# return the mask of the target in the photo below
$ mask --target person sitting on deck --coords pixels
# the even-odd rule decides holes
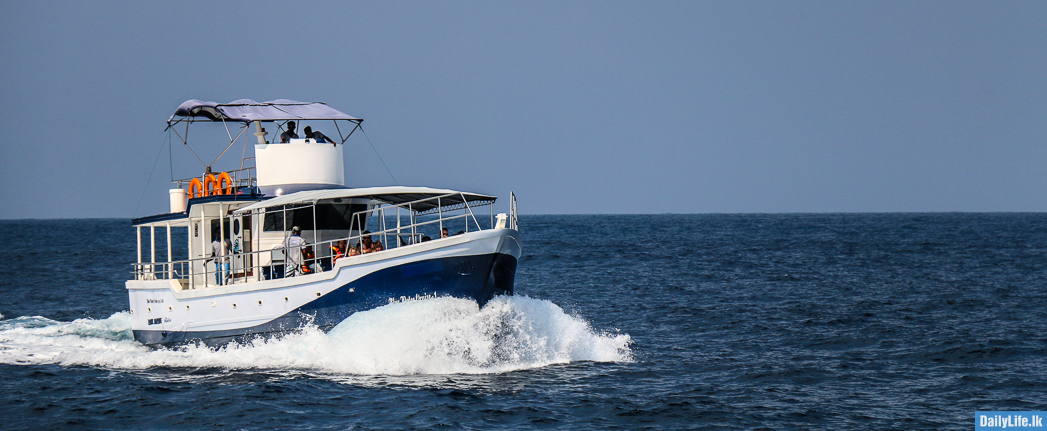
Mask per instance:
[[[294,121],[288,121],[287,124],[287,131],[283,132],[280,136],[280,143],[289,143],[290,139],[298,139],[299,137],[295,131],[296,125]]]
[[[361,240],[361,253],[363,254],[380,251],[384,250],[383,244],[379,241],[373,241],[369,231],[363,231],[364,236]]]
[[[306,245],[305,240],[300,237],[301,230],[298,226],[294,226],[291,230],[291,236],[288,237],[284,244],[286,256],[285,269],[285,276],[290,277],[303,273],[303,264],[302,247]]]
[[[336,263],[338,259],[345,256],[347,252],[346,240],[341,240],[331,245],[332,265]]]
[[[312,246],[306,245],[302,250],[302,255],[303,263],[301,266],[301,270],[303,274],[311,274],[319,271],[315,266],[315,257]]]
[[[336,144],[334,140],[328,137],[319,131],[313,131],[309,125],[304,128],[305,138],[308,139],[314,139],[318,143],[331,143],[334,145]]]
[[[349,248],[347,256],[351,257],[353,256],[357,256],[361,254],[362,254],[360,248],[360,244],[355,245]]]

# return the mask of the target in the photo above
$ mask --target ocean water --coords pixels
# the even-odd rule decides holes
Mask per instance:
[[[515,297],[499,297],[481,309],[469,301],[445,298],[399,303],[354,315],[328,333],[309,329],[281,339],[217,349],[149,350],[130,337],[125,288],[136,241],[128,220],[0,221],[1,251],[0,302],[0,429],[325,429],[351,430],[440,429],[856,429],[972,429],[975,410],[1047,410],[1047,214],[785,214],[775,215],[522,216],[523,255],[518,267]]]

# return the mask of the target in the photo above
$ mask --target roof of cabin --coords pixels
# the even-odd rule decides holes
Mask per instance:
[[[411,210],[418,212],[424,212],[432,210],[439,206],[446,207],[464,203],[485,202],[494,202],[498,197],[445,189],[437,189],[424,187],[390,186],[381,187],[316,190],[298,192],[269,199],[238,209],[235,213],[240,214],[261,208],[274,207],[298,203],[305,203],[312,204],[324,199],[349,198],[367,198],[393,205],[417,201],[429,198],[433,199],[411,204]]]

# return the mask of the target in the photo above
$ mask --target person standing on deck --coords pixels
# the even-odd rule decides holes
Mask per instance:
[[[216,231],[212,234],[214,239],[211,245],[212,250],[211,259],[215,261],[216,267],[215,275],[216,285],[224,285],[229,275],[230,267],[228,256],[230,248],[229,242],[221,238],[219,232]]]
[[[319,131],[313,131],[310,126],[306,126],[304,129],[306,139],[314,139],[316,143],[332,143],[332,145],[336,145],[336,142]]]
[[[302,266],[303,262],[302,251],[302,247],[306,245],[305,240],[300,237],[301,230],[298,226],[294,226],[291,230],[291,236],[288,237],[284,244],[286,256],[285,269],[285,277],[291,277],[302,273]]]
[[[288,121],[287,124],[287,130],[280,135],[280,139],[281,143],[289,143],[291,139],[298,139],[299,137],[295,131],[296,125],[294,121]]]

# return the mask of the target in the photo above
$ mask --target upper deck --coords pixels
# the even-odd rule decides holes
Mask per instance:
[[[360,126],[363,120],[334,109],[321,102],[301,102],[284,99],[264,102],[242,99],[227,103],[209,102],[193,99],[182,103],[167,121],[167,130],[177,136],[204,168],[201,176],[174,180],[177,188],[187,190],[187,195],[198,197],[209,195],[209,191],[227,190],[226,194],[238,193],[245,188],[257,187],[257,193],[273,196],[313,189],[345,187],[344,143]],[[209,123],[224,127],[229,143],[214,161],[206,163],[189,142],[190,126],[197,123]],[[242,155],[238,165],[219,169],[215,165],[242,137],[243,149],[232,153]],[[185,209],[176,205],[176,198],[172,196],[172,213]],[[253,155],[247,149],[250,142],[254,142]],[[207,184],[208,175],[216,175],[212,182]],[[194,182],[196,187],[203,193],[193,193]],[[214,142],[206,142],[210,147]]]

